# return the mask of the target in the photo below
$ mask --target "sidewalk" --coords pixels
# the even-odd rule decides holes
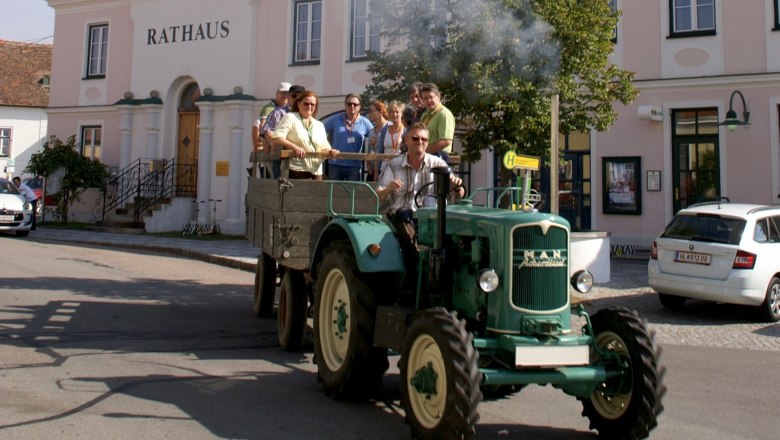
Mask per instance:
[[[53,242],[79,243],[129,249],[136,249],[170,254],[197,259],[207,262],[248,271],[255,273],[257,258],[261,250],[246,240],[201,240],[159,237],[148,235],[139,235],[60,229],[40,227],[28,235],[28,239]],[[596,286],[612,290],[636,289],[646,286],[646,260],[612,258],[610,282]]]
[[[201,240],[160,237],[149,235],[137,235],[61,229],[52,229],[44,227],[39,227],[28,235],[28,239],[37,241],[75,243],[95,245],[129,249],[136,249],[171,254],[201,260],[206,262],[248,271],[255,273],[257,258],[261,251],[247,240]]]

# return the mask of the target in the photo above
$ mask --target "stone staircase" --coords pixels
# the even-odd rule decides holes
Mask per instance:
[[[105,220],[98,220],[95,225],[87,229],[100,232],[105,232],[131,234],[143,234],[146,232],[145,227],[145,219],[153,215],[155,211],[160,211],[170,204],[171,199],[166,199],[141,212],[139,223],[134,221],[134,211],[136,203],[132,202],[127,204],[123,207],[107,212]]]

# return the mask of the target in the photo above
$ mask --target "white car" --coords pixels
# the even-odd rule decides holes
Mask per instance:
[[[13,231],[19,236],[24,236],[28,235],[31,228],[32,216],[32,207],[31,203],[25,201],[25,199],[20,193],[14,183],[4,178],[0,178],[0,231]]]
[[[648,266],[649,285],[656,291],[663,306],[669,309],[680,309],[687,298],[755,306],[763,320],[774,322],[780,320],[780,206],[772,206],[732,203],[722,201],[696,204],[678,212],[659,237],[654,241]]]

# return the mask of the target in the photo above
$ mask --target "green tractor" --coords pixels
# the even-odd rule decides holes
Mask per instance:
[[[591,316],[581,307],[571,308],[569,284],[586,293],[592,285],[592,276],[585,270],[570,275],[570,226],[564,218],[527,209],[528,193],[520,190],[520,210],[477,205],[475,195],[447,206],[449,168],[436,168],[433,187],[426,188],[414,198],[436,197],[436,207],[416,209],[419,254],[416,274],[406,269],[393,228],[381,215],[332,215],[320,232],[311,253],[309,271],[313,282],[308,290],[313,297],[313,339],[319,378],[326,393],[337,399],[366,399],[381,387],[390,350],[400,354],[401,401],[414,437],[421,439],[472,438],[478,418],[478,406],[484,394],[503,395],[515,392],[528,384],[551,385],[583,402],[583,414],[603,439],[647,438],[663,409],[664,375],[653,333],[636,313],[623,308],[603,309]],[[572,312],[585,319],[581,332],[571,328]],[[497,192],[496,199],[517,189],[482,189],[477,192]]]

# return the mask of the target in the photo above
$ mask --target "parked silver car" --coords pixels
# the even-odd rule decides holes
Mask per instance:
[[[25,199],[20,193],[17,187],[9,180],[0,177],[0,231],[10,231],[14,232],[19,236],[24,236],[28,235],[31,228],[32,216],[32,207],[31,203],[25,201]]]
[[[693,205],[678,212],[659,237],[654,241],[648,266],[649,285],[656,291],[663,306],[670,309],[680,309],[687,299],[696,299],[755,306],[764,320],[774,322],[780,320],[780,242],[780,206],[770,206],[732,203],[721,201]]]

